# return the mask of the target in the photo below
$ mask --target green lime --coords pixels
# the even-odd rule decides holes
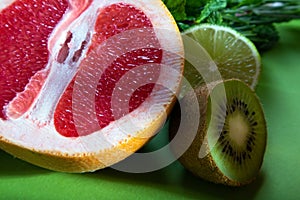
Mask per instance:
[[[195,26],[182,33],[183,39],[185,45],[186,55],[185,76],[193,87],[200,84],[214,81],[220,79],[230,79],[234,78],[242,80],[252,88],[256,86],[260,72],[261,64],[261,58],[254,44],[247,38],[231,28],[217,25],[205,24]]]

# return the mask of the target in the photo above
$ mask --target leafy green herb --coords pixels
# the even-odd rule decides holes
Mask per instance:
[[[200,23],[208,23],[229,26],[235,29],[243,34],[251,40],[252,40],[259,50],[262,51],[269,49],[275,45],[279,38],[279,36],[274,24],[277,23],[286,22],[295,19],[300,19],[300,0],[163,0],[173,15],[181,31],[182,31]]]
[[[168,8],[171,12],[174,18],[178,21],[185,20],[187,17],[185,10],[186,0],[163,0],[163,1]]]

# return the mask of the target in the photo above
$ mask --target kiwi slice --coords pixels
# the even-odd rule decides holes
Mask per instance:
[[[260,102],[254,91],[248,86],[240,80],[225,80],[198,87],[193,91],[188,92],[174,109],[171,116],[170,125],[170,135],[172,139],[178,131],[178,125],[180,122],[180,118],[184,117],[188,118],[191,112],[200,112],[200,117],[198,129],[196,136],[191,144],[179,159],[183,166],[199,177],[217,183],[233,186],[239,186],[247,184],[253,181],[259,172],[262,164],[266,146],[267,132],[266,123],[263,110]],[[191,105],[192,96],[196,94],[199,105],[199,111],[191,108],[185,109]],[[183,134],[192,135],[187,128]],[[172,147],[175,153],[178,149],[176,145]],[[192,119],[188,123],[194,123]],[[183,127],[191,127],[187,124]],[[189,112],[183,113],[187,109]]]

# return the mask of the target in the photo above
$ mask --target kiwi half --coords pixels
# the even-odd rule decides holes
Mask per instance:
[[[173,138],[177,132],[181,117],[188,117],[193,112],[200,112],[200,119],[197,133],[192,143],[185,152],[179,159],[182,165],[196,175],[202,178],[212,182],[233,186],[239,186],[247,184],[253,181],[261,168],[266,147],[267,132],[266,123],[263,110],[260,101],[252,89],[240,80],[225,80],[198,87],[186,95],[174,109],[171,116],[170,125],[170,137]],[[190,109],[183,109],[191,105],[192,97],[195,93],[198,99],[199,110]],[[192,135],[187,128],[183,134]],[[181,110],[188,110],[189,112],[183,114]],[[173,150],[176,154],[177,147],[173,146]],[[194,123],[191,119],[189,123]],[[187,123],[186,127],[190,127]]]

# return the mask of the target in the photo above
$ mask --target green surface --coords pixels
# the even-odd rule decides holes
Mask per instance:
[[[110,168],[92,173],[82,174],[70,174],[54,172],[36,167],[14,158],[0,150],[0,199],[225,199],[300,199],[300,155],[300,135],[299,131],[300,123],[300,94],[299,90],[300,82],[300,20],[295,22],[280,25],[281,41],[274,49],[262,55],[263,67],[261,79],[257,88],[257,92],[262,101],[264,107],[268,125],[268,145],[261,173],[255,182],[243,188],[231,188],[206,182],[196,178],[182,168],[177,162],[159,171],[143,174],[132,174],[119,172]]]

